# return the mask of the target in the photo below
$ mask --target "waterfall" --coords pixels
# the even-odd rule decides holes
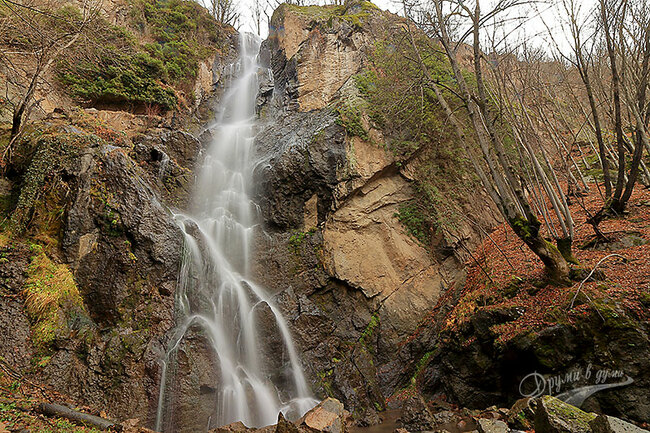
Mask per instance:
[[[184,233],[184,257],[176,296],[177,326],[163,360],[156,427],[160,432],[165,418],[165,393],[173,378],[169,366],[190,327],[199,327],[210,343],[218,364],[218,383],[213,384],[216,394],[215,419],[210,419],[208,428],[240,421],[251,428],[275,423],[279,412],[294,418],[301,416],[316,404],[307,385],[287,324],[280,311],[266,291],[249,278],[252,235],[257,221],[257,207],[249,198],[253,170],[252,149],[256,127],[255,103],[259,86],[258,77],[261,71],[258,61],[260,42],[253,34],[240,35],[240,58],[232,67],[232,79],[222,99],[216,122],[214,138],[201,169],[190,212],[177,214],[175,218]],[[290,372],[284,372],[284,381],[271,373],[262,353],[286,354]],[[260,336],[261,331],[269,332],[268,325],[260,331],[259,312],[264,308],[283,347],[264,347],[265,341]]]

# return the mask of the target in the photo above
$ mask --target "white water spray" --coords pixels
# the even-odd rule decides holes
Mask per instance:
[[[299,417],[316,404],[307,386],[285,319],[265,290],[248,279],[251,239],[256,221],[256,207],[248,197],[255,161],[250,160],[255,130],[255,103],[259,86],[258,75],[260,68],[258,63],[259,41],[254,35],[242,35],[240,41],[240,58],[233,68],[234,79],[222,100],[215,136],[202,167],[191,213],[174,215],[185,236],[185,256],[179,280],[177,303],[180,320],[164,359],[156,424],[156,429],[160,432],[165,416],[165,394],[170,373],[168,367],[188,329],[199,325],[209,340],[218,360],[219,383],[215,384],[217,391],[216,419],[209,421],[214,426],[240,421],[251,428],[275,423],[279,412]],[[270,348],[278,354],[285,350],[291,370],[289,383],[274,383],[261,354],[270,352],[263,344],[256,321],[261,306],[268,307],[284,348]]]

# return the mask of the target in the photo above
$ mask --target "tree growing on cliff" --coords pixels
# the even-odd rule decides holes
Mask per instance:
[[[202,0],[204,5],[215,18],[220,23],[236,27],[240,18],[240,13],[237,9],[236,5],[237,3],[233,0]]]
[[[54,64],[80,39],[98,17],[100,9],[98,0],[84,0],[80,9],[56,0],[0,0],[0,67],[4,76],[4,98],[12,113],[12,124],[10,140],[1,157],[3,161],[9,156],[13,145],[22,132],[25,123],[38,101],[34,99],[38,88],[47,81],[49,72]]]
[[[573,222],[569,209],[550,162],[540,162],[536,151],[530,143],[531,137],[537,134],[533,123],[527,115],[527,107],[519,100],[511,98],[515,92],[506,91],[511,84],[498,74],[491,74],[493,82],[489,84],[484,64],[498,64],[499,58],[486,59],[481,45],[483,25],[500,13],[518,4],[518,0],[501,0],[488,14],[482,14],[479,2],[433,0],[430,6],[419,13],[421,27],[440,42],[443,51],[450,64],[457,89],[449,89],[461,102],[470,122],[471,132],[469,136],[444,94],[440,84],[433,79],[418,49],[413,30],[408,32],[427,81],[454,127],[459,140],[479,179],[505,219],[516,234],[543,262],[552,280],[562,283],[569,281],[569,261],[575,261],[572,254]],[[557,246],[546,240],[542,232],[542,219],[550,227],[549,216],[543,213],[548,199],[561,229],[556,233]],[[472,77],[468,76],[461,67],[459,50],[467,49],[465,41],[471,39]],[[463,25],[468,23],[466,30],[459,32]],[[533,206],[529,200],[529,195],[534,197]],[[472,141],[477,144],[478,156]]]

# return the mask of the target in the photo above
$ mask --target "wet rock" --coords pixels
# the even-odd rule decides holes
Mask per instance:
[[[278,421],[276,426],[275,433],[299,433],[298,427],[293,423],[287,420],[281,411],[278,416]]]
[[[31,357],[34,352],[31,340],[31,330],[28,318],[23,308],[23,301],[17,296],[20,292],[26,277],[25,273],[29,263],[29,252],[26,248],[18,246],[0,248],[0,357],[14,367],[20,369],[29,367]]]
[[[343,404],[334,398],[327,398],[320,403],[304,415],[300,422],[300,427],[304,427],[311,431],[331,433],[345,433],[346,429],[345,425],[348,414],[345,410]]]
[[[508,424],[516,429],[525,430],[530,430],[533,428],[535,413],[535,400],[528,398],[524,398],[516,401],[511,408],[507,417]]]
[[[650,378],[643,372],[650,369],[650,345],[647,322],[638,320],[619,308],[610,307],[616,314],[610,318],[605,314],[605,321],[586,318],[577,325],[558,324],[544,328],[535,333],[523,333],[503,344],[497,342],[488,325],[514,317],[500,309],[494,314],[488,306],[477,310],[487,310],[452,332],[443,331],[441,339],[435,332],[436,324],[432,322],[410,346],[410,351],[419,350],[423,353],[436,349],[431,362],[423,368],[423,392],[431,394],[442,392],[455,404],[472,408],[482,408],[494,404],[503,405],[521,397],[520,385],[523,378],[535,371],[553,376],[565,374],[580,366],[592,365],[592,370],[617,370],[634,379],[633,383],[608,391],[594,393],[585,403],[585,408],[640,422],[650,421]],[[596,384],[593,379],[565,386],[564,391]],[[525,405],[514,411],[509,421],[519,422],[515,416]],[[520,423],[512,427],[525,429],[529,427]],[[595,345],[602,349],[596,352],[589,348]],[[528,412],[528,424],[533,419]],[[441,341],[443,346],[433,346]],[[469,342],[461,346],[460,341]]]
[[[595,414],[587,413],[552,396],[547,395],[540,398],[537,402],[534,425],[536,433],[592,433],[592,428],[589,423],[596,418]]]
[[[593,430],[593,433],[647,433],[647,430],[642,429],[632,424],[617,418],[606,415],[599,415],[591,421],[590,425]]]
[[[479,433],[508,433],[510,430],[507,424],[501,420],[481,418],[477,420],[478,428]]]
[[[197,164],[198,157],[201,150],[204,146],[201,140],[186,132],[175,130],[171,131],[159,130],[154,130],[147,135],[138,137],[130,155],[140,166],[143,170],[143,176],[165,203],[178,208],[186,208],[195,180],[195,175],[193,171]]]
[[[431,413],[423,397],[418,392],[412,396],[404,403],[400,419],[400,423],[402,427],[409,431],[419,431],[432,430],[436,424],[440,424]]]
[[[169,409],[165,414],[164,421],[165,430],[183,432],[205,431],[205,426],[212,427],[218,426],[214,423],[210,424],[211,420],[217,419],[218,404],[217,387],[220,381],[218,362],[211,343],[200,327],[196,326],[189,329],[181,342],[177,353],[169,367],[174,370],[174,378],[167,390],[165,398],[165,407]],[[239,431],[240,425],[236,423],[228,426],[231,432]]]
[[[340,173],[346,162],[345,129],[336,123],[336,117],[328,109],[312,113],[292,113],[282,117],[256,137],[256,148],[262,157],[266,159],[269,164],[260,164],[255,173],[257,199],[267,223],[279,229],[295,229],[303,226],[305,214],[305,203],[317,194],[316,221],[322,221],[325,213],[331,208],[335,188],[340,181]]]
[[[442,410],[444,411],[437,412],[433,414],[433,419],[435,424],[439,426],[442,425],[449,425],[457,423],[459,417],[457,413],[449,410]]]
[[[93,319],[103,324],[108,323],[113,324],[123,319],[138,319],[124,309],[123,304],[127,299],[142,296],[156,298],[157,288],[171,284],[174,286],[180,259],[181,234],[170,211],[161,203],[152,189],[143,178],[141,169],[120,149],[101,148],[96,152],[86,153],[81,159],[78,176],[78,189],[72,200],[63,235],[63,249],[72,264],[76,281],[80,285]],[[139,281],[142,293],[134,292],[130,287]],[[104,269],[100,274],[96,269]],[[90,238],[90,245],[85,245]]]
[[[250,431],[256,429],[252,429],[245,426],[241,421],[237,421],[230,424],[213,429],[208,431],[211,433],[242,433]]]

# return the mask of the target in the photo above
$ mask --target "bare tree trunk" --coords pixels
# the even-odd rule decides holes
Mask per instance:
[[[484,186],[515,233],[540,259],[544,264],[552,281],[566,283],[569,279],[569,265],[558,249],[544,239],[540,232],[541,224],[532,211],[530,205],[524,196],[521,184],[517,181],[507,159],[503,145],[497,133],[487,106],[487,95],[480,64],[481,58],[478,33],[480,20],[480,10],[478,4],[473,12],[469,11],[473,21],[475,74],[477,79],[478,97],[473,95],[463,76],[447,32],[442,10],[442,0],[434,0],[439,27],[440,39],[460,91],[460,97],[465,105],[486,165],[490,174],[491,182],[479,163],[473,156],[473,152],[466,142],[462,127],[430,74],[420,55],[416,42],[411,34],[411,42],[417,54],[418,61],[438,100],[455,127],[456,132],[480,178]]]
[[[593,121],[603,173],[603,178],[605,189],[605,195],[607,199],[611,197],[612,191],[611,177],[605,144],[603,138],[598,110],[589,73],[589,66],[584,58],[583,47],[580,36],[580,29],[576,20],[575,11],[572,5],[570,11],[571,30],[576,58],[576,65],[580,76],[583,82],[588,99]]]
[[[621,203],[621,197],[625,183],[626,163],[621,112],[620,89],[621,81],[618,68],[614,44],[610,30],[610,20],[608,16],[604,0],[600,0],[600,10],[607,51],[610,63],[614,111],[614,122],[616,135],[618,163],[617,172],[617,181],[611,204],[606,204],[606,206],[611,206],[613,210],[625,208],[625,203]]]

